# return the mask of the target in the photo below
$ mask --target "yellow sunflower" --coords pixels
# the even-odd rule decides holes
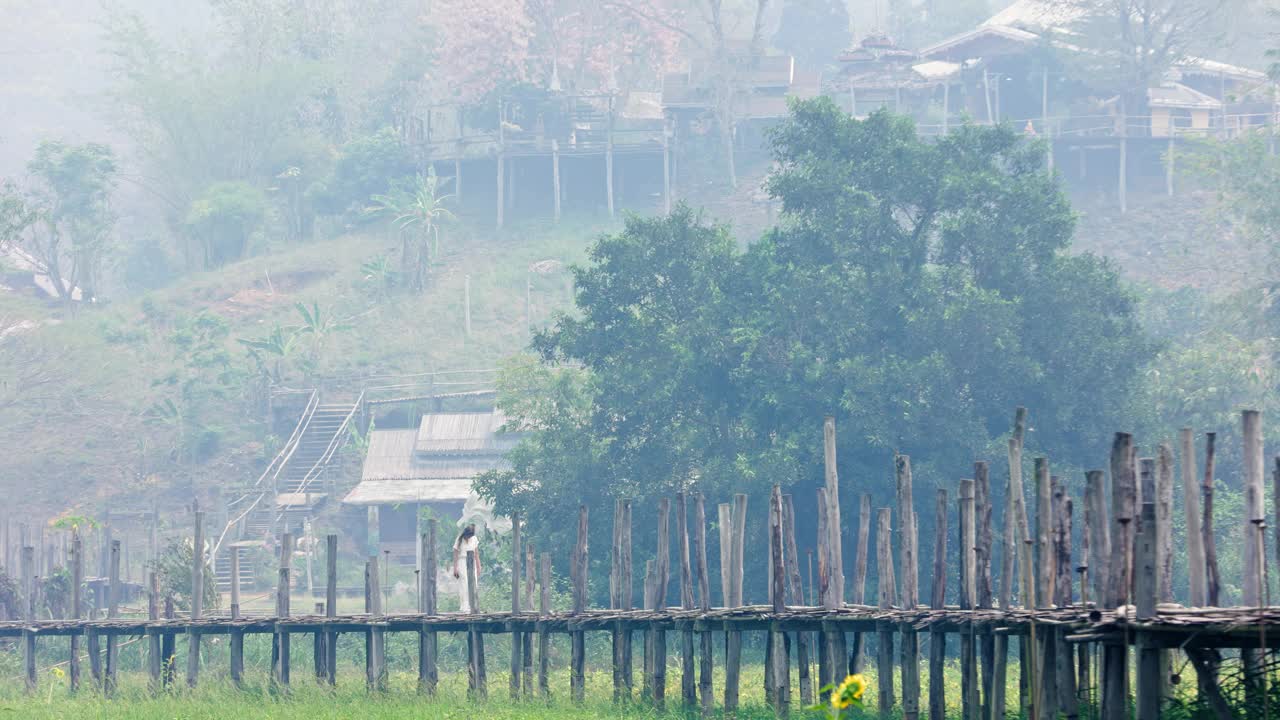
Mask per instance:
[[[865,678],[860,674],[851,674],[840,684],[830,696],[832,706],[838,710],[842,710],[860,702],[866,688]]]

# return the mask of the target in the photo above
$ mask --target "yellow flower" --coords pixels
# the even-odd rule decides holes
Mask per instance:
[[[860,674],[851,674],[840,684],[830,696],[832,706],[838,710],[846,709],[855,703],[860,702],[866,688],[865,678]]]
[[[50,669],[52,674],[56,677],[60,679],[65,677],[65,672],[61,667],[55,666]]]

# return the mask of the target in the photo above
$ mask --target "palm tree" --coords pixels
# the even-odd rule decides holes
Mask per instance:
[[[431,264],[439,255],[439,225],[456,218],[446,206],[455,196],[441,193],[444,182],[431,167],[426,176],[418,175],[408,189],[390,194],[370,196],[373,204],[365,211],[372,215],[390,217],[392,225],[402,234],[402,261],[406,275],[411,277],[413,290],[420,291],[425,287],[425,277]]]

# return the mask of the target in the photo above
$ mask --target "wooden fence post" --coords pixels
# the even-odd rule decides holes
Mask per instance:
[[[281,536],[275,611],[276,621],[276,628],[273,634],[272,661],[272,680],[280,689],[287,690],[290,680],[290,633],[281,627],[282,620],[286,623],[291,611],[290,585],[291,579],[290,574],[293,549],[293,535],[286,531]],[[374,575],[376,584],[376,569]]]
[[[81,620],[83,616],[83,600],[82,596],[83,576],[83,545],[78,526],[72,529],[71,554],[71,615],[74,620]],[[80,635],[72,634],[69,640],[70,651],[68,665],[69,686],[72,693],[77,692],[80,686],[81,667],[79,655],[80,651]],[[157,619],[156,599],[153,591],[149,601],[150,619]],[[156,635],[149,635],[149,646],[158,659],[158,648]]]
[[[520,532],[520,513],[512,513],[511,602],[511,614],[514,621],[521,612],[520,594],[522,579],[521,570],[522,552]],[[523,665],[521,632],[514,623],[511,627],[511,656],[509,678],[509,696],[513,701],[519,699],[521,686],[520,677]]]
[[[160,691],[162,687],[162,679],[161,634],[152,628],[147,631],[148,647],[149,690],[153,693]],[[148,601],[148,620],[153,621],[158,620],[160,615],[160,600],[159,577],[154,570],[148,573],[149,586]],[[73,546],[79,542],[78,533],[73,539]],[[75,556],[80,557],[80,552],[77,548]]]
[[[337,534],[328,534],[326,538],[326,589],[325,612],[327,618],[335,618],[337,613],[337,570],[338,538]],[[336,684],[337,654],[337,643],[338,633],[330,629],[327,633],[326,650],[327,655],[325,665],[327,683],[332,687]]]
[[[537,624],[536,629],[538,636],[538,691],[540,696],[545,699],[550,699],[549,678],[550,656],[550,638],[546,623],[550,612],[551,554],[543,552],[540,557],[539,590],[539,611],[540,619]]]
[[[1135,587],[1136,619],[1147,620],[1156,618],[1156,606],[1158,601],[1159,569],[1161,561],[1159,543],[1159,520],[1155,502],[1143,501],[1135,552]],[[1161,651],[1147,632],[1140,632],[1138,639],[1137,688],[1137,720],[1159,720],[1164,683],[1161,678]]]
[[[974,466],[975,494],[975,582],[976,608],[989,609],[995,606],[992,581],[992,549],[993,545],[992,508],[989,466],[986,461],[975,461]],[[983,720],[992,720],[994,692],[995,638],[989,627],[983,627],[977,639],[979,667],[981,672],[981,705],[979,717]]]
[[[852,600],[854,605],[863,605],[865,601],[865,592],[871,519],[871,497],[869,493],[863,493],[860,502],[857,546],[855,552],[855,563],[852,590]],[[850,672],[857,673],[861,671],[865,657],[865,633],[854,632],[852,636],[852,648],[850,652]]]
[[[939,488],[936,493],[937,497],[935,511],[933,568],[931,598],[931,607],[936,610],[945,609],[945,601],[947,570],[948,496],[946,488]],[[934,625],[930,630],[929,691],[929,720],[945,720],[946,707],[945,682],[946,633]],[[1003,720],[1002,713],[998,720]]]
[[[121,544],[120,540],[113,540],[110,547],[108,587],[108,619],[119,618],[120,583]],[[107,635],[105,668],[103,686],[104,694],[109,697],[114,693],[117,684],[118,656],[119,649],[118,636],[114,633]]]
[[[1128,603],[1128,583],[1132,542],[1130,533],[1136,499],[1136,479],[1133,464],[1133,440],[1130,434],[1117,432],[1113,441],[1110,460],[1112,483],[1112,513],[1113,530],[1108,574],[1109,578],[1108,593],[1103,607],[1115,608]],[[1105,644],[1103,648],[1101,714],[1102,720],[1125,720],[1128,714],[1128,650],[1125,644]]]
[[[695,498],[695,541],[697,577],[700,609],[705,613],[711,609],[711,594],[706,542],[706,520],[704,496],[699,492]],[[707,629],[700,632],[699,693],[702,716],[710,716],[714,706],[713,691],[713,632]]]
[[[487,674],[483,634],[477,625],[471,624],[467,630],[469,697],[482,700],[487,699]],[[466,578],[468,598],[471,614],[480,614],[477,571],[477,558],[476,551],[468,551],[465,558],[467,578]]]
[[[1206,433],[1206,455],[1202,487],[1202,497],[1203,501],[1201,531],[1205,556],[1205,572],[1206,602],[1209,607],[1219,606],[1220,579],[1217,558],[1214,528],[1215,432]]]
[[[683,491],[677,494],[677,551],[680,563],[680,585],[681,607],[685,610],[692,610],[696,607],[693,589],[693,574],[689,540],[687,499]],[[685,622],[681,629],[681,696],[682,706],[687,709],[695,707],[697,702],[694,640],[692,623]]]
[[[670,534],[669,529],[670,501],[666,497],[659,500],[659,509],[657,529],[657,549],[655,561],[655,571],[651,610],[661,611],[666,609],[670,569]],[[666,658],[665,631],[661,626],[653,625],[648,632],[652,653],[650,670],[652,674],[652,698],[656,707],[660,709],[664,707],[665,699]]]
[[[1035,547],[1037,559],[1035,569],[1037,582],[1035,588],[1036,608],[1047,608],[1053,606],[1057,581],[1056,560],[1052,539],[1054,522],[1053,503],[1053,485],[1047,458],[1037,457],[1033,460],[1036,486],[1036,500]],[[1036,645],[1036,675],[1037,683],[1033,690],[1035,712],[1039,718],[1049,718],[1055,716],[1058,705],[1056,679],[1056,650],[1052,629],[1047,628],[1038,634]]]
[[[769,522],[770,544],[770,602],[774,613],[784,613],[786,609],[786,587],[787,573],[784,557],[783,522],[783,503],[780,485],[775,484],[771,493]],[[773,699],[775,712],[781,717],[789,715],[790,691],[790,665],[787,646],[788,640],[785,632],[777,628],[776,623],[769,631],[769,651],[766,661],[769,668],[770,693]]]
[[[195,621],[202,617],[202,612],[204,589],[204,537],[203,532],[204,512],[199,510],[198,500],[193,501],[194,530],[192,552],[191,617]],[[197,685],[200,662],[200,633],[192,629],[188,633],[188,648],[187,681],[188,686],[193,688]]]
[[[795,527],[795,513],[792,495],[783,495],[783,504],[782,531],[785,544],[784,553],[788,578],[788,597],[792,605],[804,606],[803,588],[799,564]],[[794,634],[797,651],[798,677],[801,707],[810,707],[814,702],[812,682],[810,675],[810,637],[807,631],[798,631]]]
[[[1245,514],[1241,521],[1243,572],[1241,602],[1246,607],[1258,607],[1262,605],[1264,554],[1262,548],[1263,533],[1260,528],[1265,519],[1263,492],[1265,467],[1261,415],[1257,410],[1244,410],[1242,414],[1243,455]],[[1245,677],[1246,704],[1249,708],[1261,706],[1263,684],[1262,651],[1251,648],[1241,649],[1241,662]]]
[[[896,602],[896,582],[892,557],[891,536],[891,508],[880,508],[878,512],[877,555],[877,564],[878,606],[881,610],[890,610]],[[893,684],[893,657],[894,629],[891,623],[879,623],[879,633],[877,655],[878,708],[881,715],[886,716],[891,712],[895,702]]]
[[[975,527],[976,523],[974,479],[962,479],[959,485],[959,506],[960,604],[961,610],[972,610],[976,605],[976,576]],[[960,652],[962,701],[962,717],[966,720],[977,720],[980,709],[978,679],[976,669],[976,658],[972,625],[967,625],[961,633],[961,648]]]
[[[419,612],[429,617],[436,615],[438,611],[437,586],[437,544],[438,522],[437,518],[429,518],[427,532],[420,537],[422,565],[419,575],[419,595],[420,603]],[[419,692],[428,695],[435,695],[438,684],[438,636],[432,625],[425,623],[419,631],[419,643],[418,684]]]
[[[902,574],[900,600],[903,609],[914,610],[919,606],[918,576],[918,540],[913,502],[913,486],[910,459],[907,455],[895,455],[896,484],[900,530],[899,559]],[[918,720],[920,688],[919,673],[919,645],[918,634],[908,622],[900,625],[901,687],[904,720]]]
[[[587,609],[588,575],[588,507],[584,504],[579,507],[577,540],[573,555],[573,611],[575,615],[583,612]],[[571,664],[570,675],[572,700],[576,703],[580,703],[584,700],[585,690],[585,633],[581,628],[570,631],[571,647]]]

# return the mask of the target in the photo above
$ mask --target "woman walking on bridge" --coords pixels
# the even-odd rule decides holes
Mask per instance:
[[[475,562],[474,570],[477,586],[482,568],[478,550],[478,538],[476,534],[476,527],[473,523],[467,525],[458,536],[453,547],[453,577],[460,580],[460,612],[468,614],[472,612],[467,583],[467,569],[465,564],[468,553],[474,553]]]

